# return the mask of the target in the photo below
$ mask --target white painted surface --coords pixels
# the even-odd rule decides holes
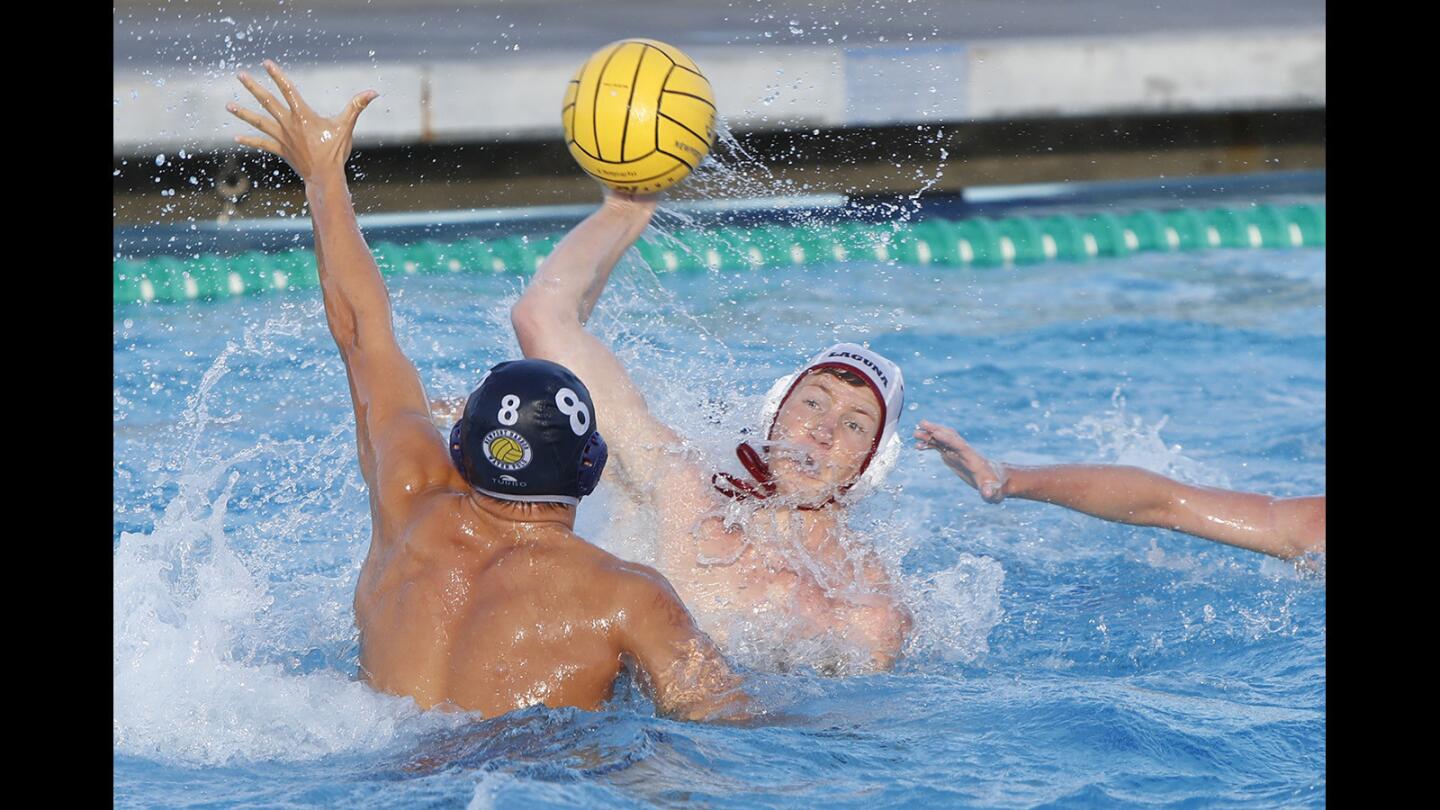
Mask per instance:
[[[985,119],[1139,111],[1197,111],[1252,109],[1270,107],[1323,107],[1325,103],[1325,38],[1323,30],[1304,32],[1240,32],[1180,38],[1151,36],[1104,39],[1037,40],[979,43],[971,49],[969,106],[973,118]]]
[[[714,85],[722,117],[733,131],[981,120],[1135,112],[1246,110],[1280,107],[1325,107],[1325,30],[1245,31],[1091,38],[1067,38],[887,45],[862,48],[808,47],[779,50],[734,46],[688,49]],[[526,59],[294,68],[290,73],[312,106],[323,112],[338,110],[355,93],[372,87],[382,94],[367,111],[356,134],[357,145],[560,137],[559,107],[565,84],[587,54],[568,59],[539,53]],[[232,76],[117,72],[114,77],[113,154],[148,155],[224,147],[249,128],[224,110],[232,98],[254,109],[259,107]],[[429,84],[429,134],[423,132],[422,91]]]

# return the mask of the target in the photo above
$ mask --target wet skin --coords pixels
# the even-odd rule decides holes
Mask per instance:
[[[283,104],[246,74],[240,80],[267,112],[263,115],[231,103],[229,110],[264,136],[237,136],[236,141],[283,157],[303,178],[315,230],[317,263],[327,322],[345,364],[355,412],[358,458],[369,496],[373,535],[354,598],[361,639],[361,676],[380,690],[413,697],[421,707],[449,707],[493,715],[536,703],[593,708],[608,697],[618,672],[633,661],[661,711],[692,719],[737,712],[746,701],[736,678],[708,638],[699,632],[673,590],[655,571],[618,560],[573,534],[574,507],[550,504],[511,504],[476,494],[452,464],[446,444],[432,426],[429,405],[416,370],[400,350],[393,331],[387,290],[357,224],[344,172],[356,119],[376,95],[372,90],[357,95],[340,115],[326,118],[311,110],[279,67],[268,61],[265,67],[283,94]]]
[[[1055,504],[1107,520],[1135,525],[1160,527],[1286,559],[1325,554],[1326,496],[1285,498],[1185,484],[1146,470],[1127,466],[1085,464],[1028,466],[994,463],[982,455],[951,428],[922,419],[914,434],[917,449],[936,451],[951,470],[990,503],[999,503],[1008,498],[1022,498]]]
[[[361,630],[361,673],[378,690],[412,696],[422,707],[451,706],[492,716],[537,703],[595,709],[607,698],[623,665],[637,666],[664,709],[686,717],[705,717],[721,708],[738,683],[663,578],[643,566],[625,563],[573,534],[573,507],[506,504],[461,488],[435,487],[418,506],[385,511],[406,513],[393,540],[378,535],[393,522],[381,515],[355,594],[356,621]]]
[[[781,410],[770,462],[778,478],[779,498],[751,503],[747,519],[727,525],[723,513],[729,504],[711,485],[712,470],[697,463],[682,437],[654,417],[622,364],[608,348],[583,327],[617,263],[649,223],[657,199],[606,192],[605,205],[572,230],[545,261],[512,311],[512,323],[525,356],[562,363],[585,379],[598,409],[609,416],[599,424],[612,454],[605,478],[620,488],[657,534],[657,566],[698,616],[714,618],[706,627],[724,645],[729,620],[749,621],[763,612],[782,615],[802,638],[828,638],[861,653],[872,668],[888,668],[894,665],[911,627],[911,618],[893,591],[886,569],[872,549],[846,535],[843,504],[827,503],[840,486],[853,481],[878,426],[878,404],[867,387],[854,388],[828,375],[811,376]]]

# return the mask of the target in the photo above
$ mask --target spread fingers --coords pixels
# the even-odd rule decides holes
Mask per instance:
[[[238,77],[243,86],[252,94],[266,111],[278,121],[282,118],[284,111],[280,104],[273,96],[246,73],[242,72]]]
[[[299,95],[293,83],[273,60],[266,59],[264,63],[264,67],[280,89],[287,103],[292,111],[299,112],[304,105],[303,99]]]
[[[273,139],[254,136],[238,135],[234,137],[237,143],[274,154],[281,157],[285,157],[279,144]]]
[[[238,118],[269,136],[278,140],[279,136],[279,129],[275,121],[232,102],[226,105],[226,109]]]

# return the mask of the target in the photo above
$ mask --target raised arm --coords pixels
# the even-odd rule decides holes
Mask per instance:
[[[628,195],[607,190],[604,205],[570,232],[543,263],[512,311],[512,323],[524,355],[563,364],[583,380],[595,400],[600,429],[609,445],[612,462],[619,464],[621,483],[633,491],[649,491],[672,465],[664,463],[665,448],[679,441],[673,431],[654,418],[624,367],[607,346],[584,328],[616,264],[648,225],[655,209],[656,197]]]
[[[226,109],[264,134],[236,136],[236,142],[284,157],[304,181],[314,229],[318,272],[328,326],[344,361],[355,411],[359,462],[368,487],[384,503],[401,494],[418,492],[434,484],[450,481],[455,475],[443,442],[429,423],[428,405],[418,373],[400,350],[393,331],[388,295],[382,278],[359,229],[344,172],[358,116],[377,95],[373,90],[357,94],[339,115],[326,119],[308,106],[286,75],[269,59],[264,65],[284,98],[284,105],[244,72],[238,78],[264,108],[263,116],[231,102]]]
[[[915,433],[918,448],[938,450],[947,465],[992,504],[1013,497],[1053,503],[1113,522],[1166,528],[1286,559],[1325,551],[1325,496],[1283,498],[1184,484],[1141,468],[1105,465],[1060,465],[1027,467],[993,463],[972,448],[954,430],[923,420]]]
[[[752,715],[751,698],[741,689],[742,679],[734,673],[714,643],[698,629],[689,613],[668,582],[658,573],[643,566],[626,564],[631,573],[625,577],[618,596],[625,608],[626,619],[620,628],[620,643],[623,652],[633,657],[639,665],[658,710],[663,714],[689,720],[746,719]]]

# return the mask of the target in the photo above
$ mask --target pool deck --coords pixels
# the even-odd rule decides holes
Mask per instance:
[[[788,0],[656,3],[645,0],[454,0],[444,3],[390,0],[228,1],[223,6],[115,0],[112,154],[136,156],[228,146],[242,125],[224,112],[224,104],[244,92],[231,77],[239,69],[258,70],[262,57],[280,59],[317,109],[336,108],[357,91],[371,87],[382,92],[356,132],[357,146],[532,141],[559,137],[560,99],[566,81],[588,54],[608,41],[636,35],[662,39],[687,50],[712,80],[723,119],[732,131],[842,128],[1162,113],[1325,109],[1326,6],[1319,0],[972,0],[960,4],[943,0]]]

